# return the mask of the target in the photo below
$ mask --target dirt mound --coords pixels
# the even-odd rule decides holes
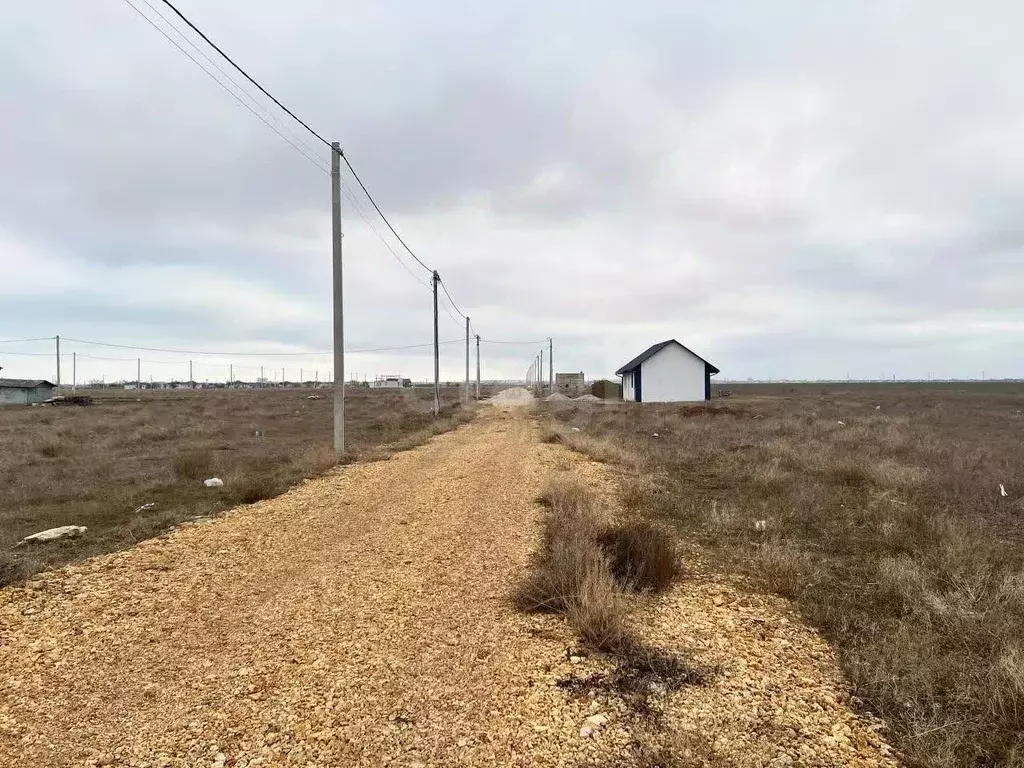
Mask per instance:
[[[600,398],[592,394],[585,394],[579,396],[574,399],[577,401],[584,401],[589,402],[596,401],[600,401]]]
[[[568,397],[568,396],[558,392],[554,392],[543,399],[548,402],[557,401],[566,401],[572,399]]]
[[[512,387],[501,391],[489,398],[489,402],[502,403],[526,403],[534,400],[534,394],[524,387]]]

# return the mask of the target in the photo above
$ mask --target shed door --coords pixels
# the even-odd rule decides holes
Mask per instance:
[[[633,373],[634,385],[634,398],[636,402],[642,402],[641,388],[642,378],[641,374],[642,372],[642,364],[635,369]]]

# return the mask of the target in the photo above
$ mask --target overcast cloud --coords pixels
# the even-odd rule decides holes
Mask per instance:
[[[673,2],[461,3],[180,0],[179,7],[283,101],[345,150],[383,208],[423,260],[436,269],[484,339],[555,339],[556,368],[604,376],[654,342],[673,336],[717,365],[725,378],[1024,376],[1024,87],[1024,48],[1018,43],[1024,9],[1012,2]],[[331,348],[329,180],[188,60],[122,0],[52,0],[10,5],[0,35],[0,339],[52,336],[184,349],[286,351]],[[350,350],[430,341],[430,292],[402,269],[345,199],[346,332]],[[429,376],[429,350],[348,356],[349,373]],[[521,376],[539,346],[484,345],[484,378]],[[0,345],[3,376],[54,376],[51,359],[10,353],[46,353],[51,344]],[[135,353],[65,342],[82,356],[78,378],[134,376],[135,365],[84,356],[135,357]],[[331,358],[271,358],[236,359],[251,372],[260,365],[328,371]],[[186,376],[182,355],[142,354],[153,377]],[[465,361],[459,343],[443,346],[442,376],[458,379]],[[195,377],[224,378],[227,358],[208,356]],[[326,166],[330,153],[278,113],[280,127],[303,137]],[[459,339],[464,328],[442,313],[442,339]],[[145,0],[132,1],[163,27]]]

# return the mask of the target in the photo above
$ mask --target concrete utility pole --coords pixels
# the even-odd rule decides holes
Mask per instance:
[[[341,150],[339,142],[332,142],[331,186],[332,194],[332,249],[334,338],[333,343],[334,373],[334,398],[333,407],[334,429],[334,451],[340,455],[345,450],[345,420],[344,416],[345,394],[344,371],[344,329],[343,306],[342,235],[340,173]]]
[[[285,380],[285,369],[286,368],[282,367],[282,376],[281,380],[282,386],[284,386]]]
[[[480,336],[476,334],[476,399],[480,400]]]
[[[55,335],[56,351],[56,386],[59,392],[61,382],[60,357],[60,339],[59,335]]]
[[[264,367],[265,366],[261,365],[261,370],[259,387],[264,389],[265,385],[265,378]]]
[[[230,386],[233,382],[234,378],[233,373],[233,364],[229,364],[229,384]]]
[[[549,355],[548,359],[549,373],[549,392],[554,394],[555,375],[553,365],[553,339],[549,337],[548,341],[549,345]]]
[[[469,316],[466,316],[466,346],[465,348],[466,356],[464,401],[468,403],[470,396],[470,320]]]
[[[435,270],[432,275],[433,297],[433,328],[434,350],[434,397],[433,412],[435,416],[439,415],[440,411],[439,378],[439,353],[438,330],[438,285],[440,281],[438,272]]]
[[[190,388],[194,388],[193,366],[193,362],[191,359],[189,362],[189,384]]]
[[[543,373],[544,369],[544,350],[542,349],[539,356],[539,364],[538,387],[540,395],[543,396],[543,387],[544,377]]]
[[[72,393],[74,393],[76,389],[77,375],[77,358],[76,360],[77,353],[73,351],[73,376]]]
[[[137,394],[141,395],[141,359],[137,357]]]

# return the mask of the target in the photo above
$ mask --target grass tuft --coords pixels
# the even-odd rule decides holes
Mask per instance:
[[[200,480],[210,477],[214,468],[214,456],[212,450],[206,447],[188,447],[180,451],[173,460],[173,468],[176,475],[182,478],[193,480]]]
[[[513,602],[519,610],[527,612],[548,612],[564,614],[584,642],[592,648],[612,653],[624,653],[638,646],[629,628],[623,590],[658,591],[665,589],[677,575],[675,545],[671,533],[662,526],[642,521],[608,525],[600,514],[593,494],[577,478],[557,477],[544,488],[537,501],[545,506],[541,523],[541,542],[527,573],[512,591]]]
[[[264,500],[272,498],[280,493],[281,489],[271,476],[264,474],[254,474],[243,474],[231,484],[234,494],[238,501],[243,504],[251,504]]]
[[[322,475],[339,464],[339,457],[332,447],[325,444],[318,444],[307,450],[304,455],[304,462],[307,467],[306,475],[310,477],[314,477]]]
[[[666,590],[673,582],[678,574],[678,556],[674,533],[664,526],[645,520],[630,520],[601,530],[597,540],[608,559],[613,577],[620,588],[641,592],[660,592]]]

